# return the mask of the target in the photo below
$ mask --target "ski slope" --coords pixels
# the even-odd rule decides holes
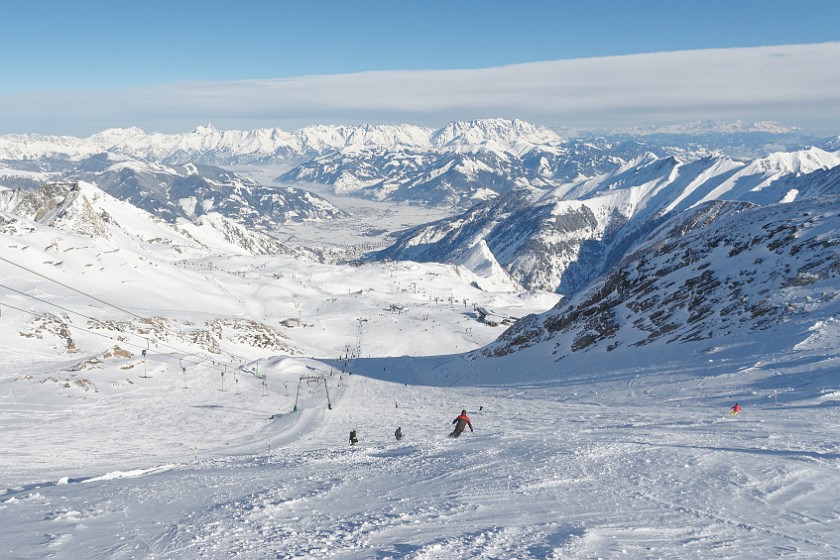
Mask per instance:
[[[835,490],[840,480],[840,448],[837,437],[839,392],[791,405],[789,391],[762,398],[746,393],[729,372],[699,378],[677,366],[613,371],[604,382],[591,375],[565,381],[465,387],[423,386],[334,373],[330,381],[332,410],[322,393],[305,385],[302,410],[289,412],[291,396],[253,397],[260,387],[252,380],[246,392],[205,391],[203,404],[187,404],[196,391],[183,390],[173,374],[166,392],[124,399],[118,412],[108,402],[40,412],[41,429],[30,426],[32,442],[26,467],[0,495],[3,558],[707,558],[828,558],[840,555],[840,519]],[[790,374],[830,377],[838,361],[784,356],[743,374],[753,379]],[[104,420],[120,428],[106,433],[135,449],[100,457],[96,438],[72,434]],[[464,405],[476,426],[457,440],[448,439],[449,423]],[[73,439],[69,462],[52,453],[52,438],[60,449]],[[736,418],[728,414],[729,394],[738,398],[745,410]],[[136,421],[147,407],[173,416]],[[8,405],[3,423],[10,429],[33,420],[10,419]],[[236,439],[237,422],[251,424],[247,438]],[[360,445],[347,446],[347,433],[356,428]],[[166,403],[159,394],[174,394],[183,404]],[[397,443],[392,434],[398,425],[407,435]],[[269,419],[274,404],[287,411]]]
[[[128,282],[139,274],[127,245],[99,260],[101,275],[43,264],[40,251],[53,239],[27,236],[27,251],[19,251],[4,237],[3,255],[61,277],[64,283],[168,322],[143,359],[134,327],[123,325],[119,339],[97,337],[105,331],[65,311],[52,311],[66,323],[89,329],[73,331],[73,350],[17,309],[45,307],[18,294],[3,292],[0,347],[0,558],[9,559],[311,558],[315,559],[680,558],[840,558],[840,377],[840,320],[814,322],[807,336],[791,341],[788,331],[766,331],[760,340],[722,339],[702,355],[662,343],[620,352],[590,352],[553,363],[528,352],[493,359],[465,353],[493,341],[502,331],[476,321],[472,302],[517,316],[550,308],[557,297],[481,291],[470,286],[471,278],[449,266],[402,264],[354,267],[265,258],[205,257],[155,265],[157,283]],[[1,281],[102,321],[124,319],[119,312],[4,264]],[[243,316],[272,325],[297,315],[305,326],[282,330],[285,351],[241,344],[227,331],[241,333]],[[218,319],[222,315],[221,354],[211,356],[177,335]],[[450,423],[463,407],[471,417],[476,431],[449,440]],[[66,237],[62,251],[82,264],[99,250],[75,245]],[[105,357],[116,343],[131,352]],[[348,446],[349,430],[356,429],[361,443]],[[736,401],[744,408],[737,417],[727,413]],[[399,425],[407,436],[398,443],[392,434]],[[388,311],[391,303],[404,304],[408,312]]]

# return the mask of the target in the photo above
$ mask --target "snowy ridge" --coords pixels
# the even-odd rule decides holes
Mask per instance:
[[[374,148],[428,149],[446,146],[469,150],[486,143],[505,146],[523,144],[541,144],[558,142],[561,138],[550,130],[519,121],[491,120],[466,123],[453,123],[439,131],[410,125],[311,126],[290,133],[279,129],[259,129],[251,131],[219,131],[210,125],[200,126],[188,133],[178,134],[146,133],[139,128],[111,129],[84,138],[30,135],[9,135],[0,137],[0,159],[12,160],[59,156],[68,159],[78,159],[106,151],[131,157],[171,163],[200,162],[209,164],[258,162],[299,158],[324,152],[345,149]]]
[[[440,131],[441,143],[425,149],[375,147],[344,149],[322,154],[301,163],[276,178],[281,183],[316,183],[329,186],[336,192],[353,194],[379,200],[388,199],[450,205],[465,208],[481,199],[526,185],[546,189],[582,189],[585,182],[598,183],[621,171],[651,163],[658,159],[668,160],[675,157],[685,164],[700,160],[729,160],[732,167],[743,165],[727,155],[723,139],[703,144],[700,136],[681,135],[652,139],[644,136],[584,137],[565,140],[548,136],[542,130],[530,131],[527,125],[515,121],[502,127],[493,120],[471,123],[455,123]],[[766,155],[784,148],[784,143],[759,141],[755,147],[747,148],[742,140],[734,139],[731,153],[741,159],[760,154],[771,168],[760,170],[759,164],[749,169],[749,173],[783,174],[804,173],[817,167],[832,167],[831,155],[814,153],[815,148],[793,152],[803,165],[800,169],[792,160],[785,168],[781,154]],[[801,146],[798,142],[792,141],[791,146]]]
[[[167,247],[171,258],[217,252],[240,254],[289,254],[293,251],[268,235],[251,231],[217,214],[212,214],[195,224],[187,222],[169,224],[128,203],[116,199],[88,182],[48,184],[33,192],[17,190],[0,191],[0,210],[8,215],[7,221],[13,221],[18,217],[67,232],[88,236],[98,242],[118,237],[135,246],[139,252],[147,254],[157,252],[154,248]]]
[[[710,192],[707,198],[727,198],[752,201],[761,204],[773,203],[782,200],[790,200],[787,188],[793,188],[792,183],[802,184],[793,197],[801,192],[805,196],[809,195],[801,190],[807,190],[807,180],[797,181],[802,177],[818,171],[832,170],[840,166],[840,154],[825,151],[818,148],[811,148],[803,151],[778,153],[753,161],[714,190]]]
[[[646,157],[676,157],[685,162],[727,156],[742,160],[807,146],[810,139],[763,123],[701,123],[677,129],[696,130],[695,134],[583,133],[571,137],[519,120],[485,119],[472,121],[456,121],[436,130],[407,125],[313,126],[290,132],[274,129],[220,131],[207,124],[185,134],[146,133],[136,128],[107,130],[85,139],[14,134],[0,138],[0,186],[33,188],[40,182],[72,179],[68,174],[94,171],[91,162],[100,162],[103,158],[139,172],[137,160],[173,166],[191,163],[207,166],[275,166],[284,172],[274,179],[281,183],[317,183],[340,195],[438,205],[463,210],[475,203],[526,185],[551,190],[610,175]],[[717,136],[705,134],[700,130],[714,130]],[[831,149],[829,141],[820,144]]]
[[[6,171],[0,168],[0,182],[11,188],[35,189],[42,184],[50,182],[86,182],[96,184],[106,192],[170,223],[180,219],[195,221],[210,213],[222,214],[227,218],[246,227],[271,232],[286,223],[330,219],[343,216],[342,212],[324,199],[310,192],[295,188],[267,187],[237,173],[210,166],[193,164],[173,165],[137,159],[106,151],[74,162],[62,162],[57,170],[51,160],[28,162],[27,167],[42,167],[41,171]]]
[[[22,135],[0,135],[0,160],[16,160],[55,157],[79,159],[107,151],[137,158],[174,163],[193,161],[211,164],[256,162],[310,156],[334,150],[368,148],[428,150],[433,149],[455,149],[461,151],[474,151],[480,148],[502,149],[518,155],[536,146],[558,146],[580,138],[615,137],[621,138],[676,134],[694,136],[710,133],[728,134],[735,133],[745,137],[752,133],[783,135],[795,131],[775,123],[763,122],[756,123],[705,121],[686,124],[594,133],[566,130],[559,132],[522,121],[496,118],[471,121],[455,121],[440,129],[432,129],[408,125],[316,125],[289,132],[275,128],[246,131],[231,130],[219,131],[211,125],[199,126],[191,132],[177,134],[147,133],[136,127],[106,130],[85,138],[64,136]]]
[[[703,203],[721,199],[745,201],[764,205],[840,194],[840,159],[837,154],[813,148],[800,152],[774,154],[746,165],[724,157],[712,157],[686,162],[674,157],[664,158],[646,154],[620,167],[616,171],[555,188],[540,195],[532,191],[516,191],[451,218],[407,230],[388,248],[373,255],[378,258],[447,262],[463,247],[472,247],[483,239],[495,259],[515,280],[529,289],[556,290],[566,294],[573,293],[604,272],[639,240],[665,219]]]

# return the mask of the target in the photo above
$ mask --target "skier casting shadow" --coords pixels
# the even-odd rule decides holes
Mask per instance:
[[[349,436],[349,441],[350,445],[356,445],[358,442],[356,431],[357,430],[351,430]]]
[[[454,429],[449,435],[449,437],[455,438],[459,437],[466,427],[469,427],[470,431],[474,432],[472,424],[469,418],[466,413],[466,410],[462,410],[460,415],[455,418],[451,423],[456,425]]]

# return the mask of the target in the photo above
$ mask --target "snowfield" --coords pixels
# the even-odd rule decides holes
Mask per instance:
[[[568,380],[528,384],[511,371],[511,383],[472,387],[423,386],[332,372],[315,362],[300,362],[328,375],[332,410],[317,385],[303,384],[302,410],[290,412],[297,383],[276,381],[263,398],[257,378],[241,380],[240,393],[221,389],[217,379],[190,379],[185,390],[176,372],[156,371],[150,381],[132,375],[139,388],[87,403],[77,395],[63,406],[4,405],[4,431],[11,434],[17,469],[0,499],[4,558],[703,558],[831,558],[840,554],[840,518],[836,497],[840,459],[837,431],[838,390],[803,402],[794,398],[811,387],[770,389],[776,377],[835,379],[838,361],[813,358],[782,356],[766,364],[728,373],[738,363],[714,367],[714,373],[692,371],[675,364],[573,376]],[[445,436],[460,406],[466,407],[476,428],[455,441]],[[770,383],[764,395],[745,389],[760,379]],[[737,418],[726,413],[733,398],[745,408]],[[360,445],[347,446],[347,432],[358,429]],[[392,434],[399,425],[407,435],[398,443]],[[387,361],[398,372],[401,359]]]
[[[320,264],[288,257],[148,253],[144,256],[122,236],[103,244],[67,234],[56,247],[56,229],[7,229],[0,236],[0,353],[0,557],[7,559],[321,558],[325,559],[750,558],[840,558],[840,320],[803,315],[757,336],[669,345],[662,341],[640,348],[584,352],[554,362],[551,345],[492,359],[473,352],[496,339],[503,329],[478,322],[475,305],[518,317],[551,309],[558,296],[481,290],[472,273],[452,265],[392,263],[357,266]],[[450,423],[465,407],[476,430],[450,440]],[[347,444],[351,429],[358,430],[359,445]],[[392,435],[399,425],[407,436],[399,442]],[[736,401],[744,408],[740,415],[728,414]],[[286,319],[298,319],[300,326],[282,326]]]

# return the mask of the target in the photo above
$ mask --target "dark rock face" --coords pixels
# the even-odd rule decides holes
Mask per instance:
[[[609,351],[622,346],[643,346],[659,341],[676,344],[771,329],[797,315],[815,313],[840,296],[835,288],[840,272],[840,197],[761,207],[743,203],[715,201],[667,222],[604,277],[585,291],[543,315],[527,317],[507,330],[497,341],[482,352],[489,356],[505,355],[530,346],[551,341],[559,353],[586,351],[597,346]]]

